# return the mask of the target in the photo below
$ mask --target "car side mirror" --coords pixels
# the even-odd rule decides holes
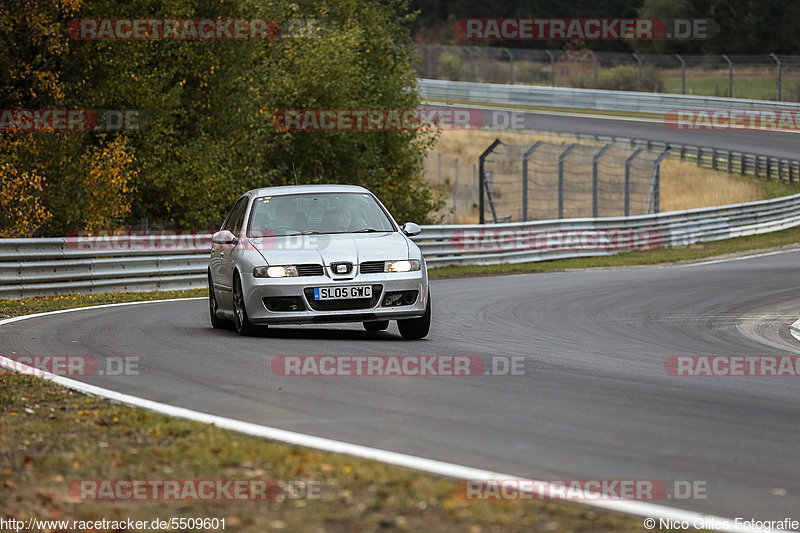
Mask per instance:
[[[217,244],[236,244],[239,240],[228,230],[222,230],[215,233],[212,237],[212,243]]]
[[[420,226],[415,223],[411,222],[406,222],[401,228],[404,234],[410,237],[418,235],[422,232]]]

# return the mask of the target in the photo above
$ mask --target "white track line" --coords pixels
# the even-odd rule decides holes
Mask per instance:
[[[799,341],[800,341],[800,320],[798,320],[794,322],[794,323],[790,325],[790,329],[789,330],[792,336]]]
[[[528,479],[451,463],[319,437],[200,412],[121,393],[41,371],[18,363],[0,355],[0,367],[37,375],[71,389],[103,398],[175,417],[206,423],[245,434],[286,443],[364,458],[438,475],[465,480],[501,479],[522,481]],[[659,519],[683,521],[702,524],[702,529],[754,533],[766,533],[771,530],[737,526],[732,519],[673,508],[653,503],[637,501],[596,501],[582,498],[580,491],[575,498],[564,498],[564,501],[571,501],[603,509],[656,519],[656,525]],[[70,312],[130,305],[204,299],[200,297],[179,299],[130,302],[61,310],[9,318],[0,321],[0,326],[27,319]],[[555,485],[550,485],[550,489],[556,489]]]
[[[690,267],[703,266],[721,263],[746,260],[750,259],[795,252],[800,251],[800,248],[793,248],[793,249],[773,251],[729,258],[717,259],[690,263],[678,265],[663,265],[666,267],[670,267],[670,266],[682,268]]]

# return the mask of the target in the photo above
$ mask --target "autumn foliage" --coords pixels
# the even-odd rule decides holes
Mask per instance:
[[[358,183],[374,190],[399,219],[423,222],[438,203],[421,177],[423,151],[431,144],[429,134],[412,131],[372,132],[290,132],[277,130],[270,119],[277,109],[413,109],[419,105],[409,50],[407,6],[401,1],[331,0],[296,2],[281,0],[268,3],[252,0],[174,0],[121,3],[115,0],[4,0],[0,5],[0,66],[0,109],[88,109],[141,110],[151,118],[145,128],[122,131],[16,131],[0,128],[0,161],[3,171],[0,194],[4,202],[0,230],[6,236],[57,236],[71,230],[131,226],[146,218],[151,227],[207,229],[217,225],[235,199],[250,188],[294,183],[293,163],[301,183]],[[310,32],[264,40],[85,40],[73,38],[67,30],[71,20],[96,17],[177,18],[256,18],[277,20],[283,29],[298,27],[298,21],[312,21]]]

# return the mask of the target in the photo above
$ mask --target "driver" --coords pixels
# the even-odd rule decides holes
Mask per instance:
[[[284,200],[278,204],[276,211],[276,220],[274,226],[277,228],[284,228],[293,229],[297,213],[295,202],[292,200]]]

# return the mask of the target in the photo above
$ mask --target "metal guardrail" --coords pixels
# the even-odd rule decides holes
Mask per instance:
[[[725,206],[629,217],[540,221],[510,224],[423,226],[422,234],[414,238],[432,267],[454,264],[484,264],[541,261],[562,258],[610,255],[624,251],[694,244],[775,231],[800,225],[800,194],[789,197]],[[84,238],[83,249],[68,239],[0,239],[0,299],[11,299],[77,293],[85,294],[120,291],[173,290],[205,287],[208,258],[206,242],[211,243],[210,235],[195,239],[195,247],[172,249],[167,246],[157,253],[132,247],[96,246],[109,242]]]
[[[498,104],[580,109],[633,112],[660,114],[677,109],[727,109],[789,111],[797,109],[797,103],[792,103],[734,98],[712,97],[626,91],[566,88],[562,87],[528,86],[505,84],[452,81],[429,79],[418,79],[418,89],[422,99],[445,101],[457,100]]]

